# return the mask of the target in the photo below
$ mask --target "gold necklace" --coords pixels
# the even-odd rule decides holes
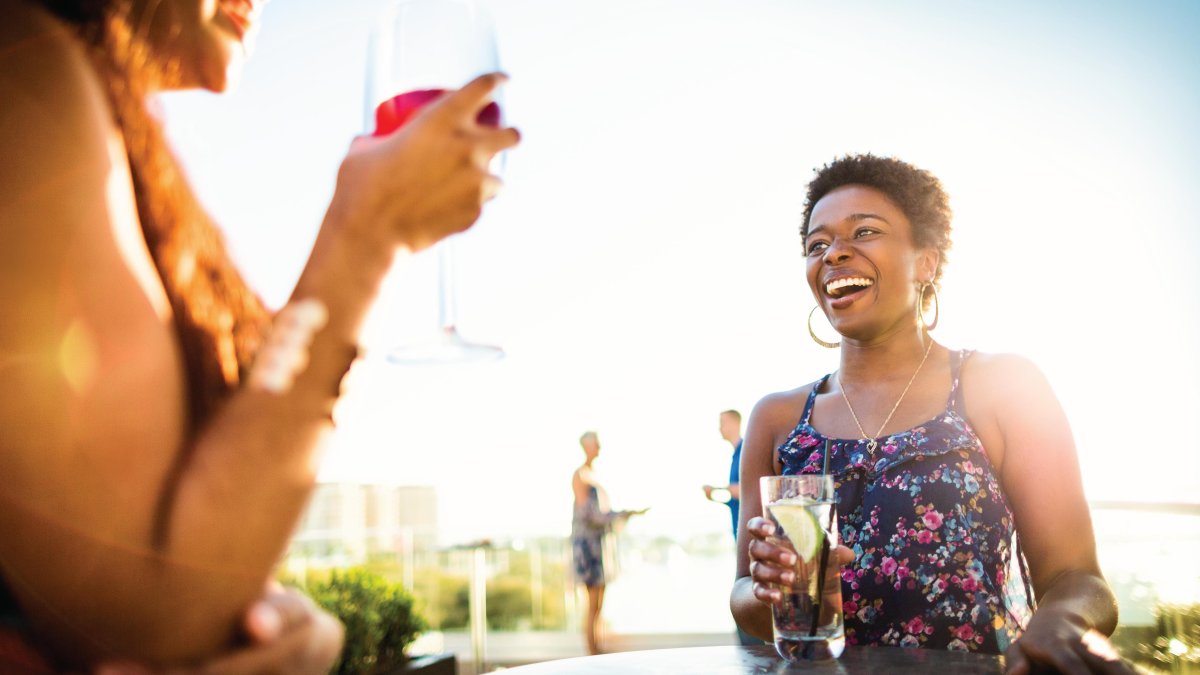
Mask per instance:
[[[868,452],[873,454],[878,446],[877,439],[896,411],[912,385],[928,357],[935,342],[931,339],[921,362],[882,424],[874,437],[869,437],[858,418],[847,396],[840,377],[840,368],[837,374],[837,379],[841,395],[847,406],[864,440],[868,440],[867,445]]]

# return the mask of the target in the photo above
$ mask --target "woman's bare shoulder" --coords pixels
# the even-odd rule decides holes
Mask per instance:
[[[40,8],[20,0],[6,4],[4,23],[0,23],[0,131],[0,182],[7,198],[0,201],[0,222],[4,223],[8,244],[0,254],[0,300],[7,304],[41,301],[25,290],[32,285],[60,286],[64,261],[77,251],[85,252],[94,260],[105,251],[80,237],[80,233],[100,229],[95,226],[129,213],[128,200],[113,200],[114,188],[121,185],[117,165],[124,162],[123,146],[114,126],[103,88],[81,44],[66,25]],[[136,223],[136,217],[120,220]]]
[[[765,431],[766,437],[776,441],[793,429],[798,423],[808,396],[817,382],[813,382],[794,389],[772,393],[765,396],[756,404],[751,414],[749,426],[759,435]]]
[[[1005,353],[974,352],[963,364],[963,386],[984,396],[989,392],[999,395],[1006,395],[1013,390],[1031,386],[1039,386],[1044,384],[1044,377],[1038,367],[1028,358],[1019,354]]]
[[[56,19],[44,8],[37,4],[23,0],[9,0],[5,5],[4,9],[5,21],[0,24],[0,45],[6,49],[28,37],[39,35],[47,31],[56,29],[60,32],[65,32],[61,23]]]
[[[1060,406],[1049,382],[1040,369],[1027,357],[1009,353],[975,353],[963,363],[961,379],[967,417],[975,428],[996,466],[1002,466],[1006,453],[1006,438],[1013,436],[1013,429],[1022,427],[1053,410],[1058,410]]]
[[[772,393],[765,396],[755,405],[754,414],[762,418],[772,419],[780,415],[787,416],[797,412],[797,405],[802,407],[806,401],[808,396],[819,381],[815,381],[794,389]]]
[[[38,81],[42,75],[52,73],[60,75],[71,74],[81,78],[86,78],[89,69],[82,45],[67,25],[38,5],[20,0],[8,2],[4,10],[5,21],[0,23],[0,70],[19,77],[19,81]],[[44,82],[42,88],[49,92],[69,90],[73,80]],[[13,81],[4,81],[0,86],[8,87],[13,85]]]
[[[0,99],[5,102],[0,108],[0,182],[16,203],[28,204],[90,186],[104,188],[111,170],[112,119],[103,89],[80,42],[65,25],[42,9],[19,1],[6,6],[4,22],[0,23]],[[15,227],[22,213],[5,213],[5,220]]]
[[[93,152],[104,154],[102,139],[111,119],[101,85],[86,54],[84,46],[69,27],[43,9],[18,0],[5,8],[5,21],[0,23],[0,96],[5,102],[0,114],[0,141],[5,152],[0,155],[6,176],[15,163],[24,170],[40,156],[58,160],[58,153],[68,149],[78,155]]]

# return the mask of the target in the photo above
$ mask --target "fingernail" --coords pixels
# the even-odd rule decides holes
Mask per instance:
[[[785,572],[781,574],[781,580],[784,584],[788,585],[792,585],[795,581],[795,577],[794,573],[790,572]]]
[[[791,553],[786,552],[781,555],[780,559],[783,564],[789,565],[793,565],[796,563],[796,559],[795,555]]]

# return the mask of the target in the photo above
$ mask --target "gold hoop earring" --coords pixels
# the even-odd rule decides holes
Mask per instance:
[[[814,306],[809,315],[807,323],[808,331],[812,339],[820,346],[831,349],[837,349],[840,345],[840,341],[836,342],[828,342],[818,337],[813,329],[811,322],[814,314],[819,307],[820,306]]]
[[[919,321],[926,331],[931,331],[935,329],[939,321],[940,315],[940,304],[936,287],[932,282],[926,282],[920,290],[917,306],[917,313]],[[932,322],[926,322],[924,312],[924,297],[927,289],[932,289],[935,312],[934,317]]]

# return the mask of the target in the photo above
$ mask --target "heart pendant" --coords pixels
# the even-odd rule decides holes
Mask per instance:
[[[876,440],[872,438],[868,440],[867,447],[868,452],[873,454],[877,448],[878,444]]]

